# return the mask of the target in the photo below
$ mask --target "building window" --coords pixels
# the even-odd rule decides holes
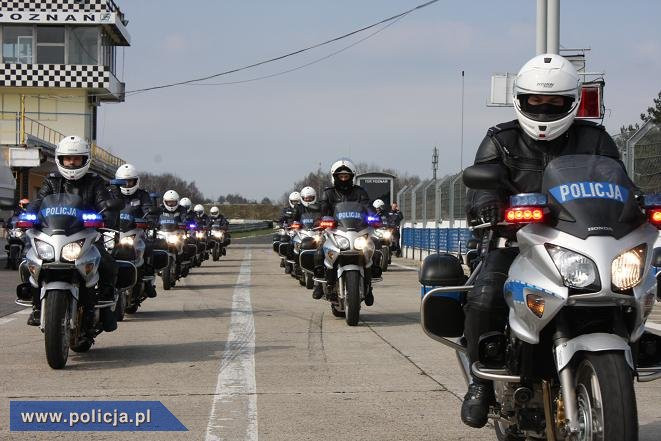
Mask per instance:
[[[69,29],[68,48],[68,64],[93,65],[99,64],[98,59],[98,50],[99,30],[95,27],[86,27],[74,26]]]
[[[33,64],[33,26],[11,26],[5,25],[3,28],[3,63]]]
[[[65,64],[65,26],[37,26],[37,63],[42,64]]]
[[[113,74],[116,72],[116,47],[113,42],[113,41],[108,35],[104,33],[102,38],[103,60],[103,65],[108,67]]]

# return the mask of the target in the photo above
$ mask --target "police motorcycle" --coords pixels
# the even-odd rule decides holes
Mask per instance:
[[[150,227],[148,220],[134,216],[131,207],[127,206],[120,213],[119,241],[112,246],[111,253],[115,259],[132,262],[137,269],[137,282],[132,288],[123,290],[120,294],[115,311],[116,316],[118,321],[123,321],[124,313],[135,314],[140,306],[146,299],[155,282],[155,275],[145,275],[144,267],[146,259],[145,254],[147,235],[147,231]],[[168,256],[164,250],[153,250],[150,261],[156,272],[167,266]]]
[[[19,216],[13,216],[10,223],[12,227],[7,231],[7,243],[6,247],[7,251],[7,263],[9,268],[13,270],[17,270],[21,262],[25,243],[24,241],[26,237],[25,230],[24,228],[20,228],[16,225],[19,221]]]
[[[296,229],[296,233],[292,239],[292,245],[294,257],[293,261],[294,269],[292,273],[298,280],[301,286],[305,286],[308,289],[314,289],[314,272],[305,270],[301,262],[304,253],[313,256],[322,239],[322,232],[319,225],[320,223],[319,215],[312,213],[302,213],[300,221],[300,228]]]
[[[495,396],[490,413],[499,440],[526,440],[530,439],[619,441],[637,439],[638,427],[634,381],[647,382],[661,378],[661,338],[645,331],[645,322],[653,308],[657,284],[651,266],[661,266],[661,249],[654,248],[660,226],[661,198],[647,198],[642,209],[634,187],[620,164],[611,158],[587,155],[568,155],[551,160],[544,172],[541,193],[512,196],[503,221],[494,232],[492,224],[477,225],[475,229],[486,229],[480,249],[482,256],[495,247],[518,247],[519,253],[510,268],[503,295],[509,308],[508,323],[504,331],[482,335],[479,344],[479,361],[469,365],[463,331],[465,293],[470,290],[482,264],[478,262],[467,280],[458,259],[452,255],[435,254],[424,260],[419,276],[425,293],[421,304],[421,324],[428,336],[454,349],[457,353],[460,368],[467,382],[473,377],[493,381]],[[470,189],[489,189],[506,185],[516,194],[504,168],[494,164],[481,164],[467,168],[463,180]],[[516,241],[501,232],[508,230],[515,233]]]
[[[157,227],[158,228],[154,233],[156,240],[154,248],[155,253],[159,250],[164,251],[167,255],[167,260],[164,266],[156,273],[160,275],[162,281],[164,290],[169,290],[176,285],[176,282],[187,273],[190,261],[184,251],[185,241],[185,234],[186,224],[179,222],[175,213],[166,212],[162,212],[159,217]]]
[[[381,262],[381,269],[384,273],[388,269],[389,265],[392,261],[392,253],[394,249],[394,241],[393,227],[389,226],[382,218],[382,223],[378,225],[375,225],[374,234],[375,243],[379,243],[382,255]]]
[[[186,242],[187,252],[191,259],[191,267],[200,267],[204,260],[208,259],[207,246],[207,232],[204,226],[193,220],[194,221],[188,221],[186,225]]]
[[[38,214],[22,214],[17,226],[28,229],[26,235],[30,245],[24,263],[30,282],[18,285],[16,304],[32,307],[32,289],[39,290],[41,306],[41,318],[40,329],[44,333],[46,357],[50,368],[61,369],[66,365],[69,349],[79,353],[88,351],[103,328],[100,317],[100,309],[115,308],[118,292],[129,289],[136,283],[136,268],[131,262],[117,261],[118,271],[115,300],[97,301],[96,297],[101,255],[94,245],[104,232],[118,233],[114,230],[105,229],[103,218],[100,213],[85,211],[83,201],[78,195],[60,193],[47,196],[43,200]],[[123,204],[120,200],[108,200],[105,209],[119,210]]]
[[[297,232],[301,227],[300,223],[291,222],[293,223],[284,223],[282,228],[275,234],[281,239],[274,243],[274,249],[278,254],[281,260],[281,264],[280,266],[284,268],[286,274],[292,274],[294,261],[293,250],[293,239]]]
[[[208,249],[211,250],[211,253],[213,261],[219,261],[220,257],[226,254],[225,248],[229,242],[229,238],[227,236],[227,228],[221,224],[220,219],[212,223],[209,236]]]
[[[322,283],[327,298],[330,302],[333,315],[337,317],[345,317],[346,323],[350,326],[357,326],[359,319],[361,304],[371,287],[370,280],[365,278],[365,271],[371,271],[371,283],[380,281],[380,270],[375,277],[373,266],[374,261],[379,264],[381,250],[376,250],[372,238],[373,230],[371,225],[381,221],[377,216],[369,216],[362,205],[356,202],[342,202],[335,205],[334,218],[323,217],[319,226],[324,229],[323,240],[323,246],[325,258],[324,264],[327,269],[337,268],[337,280],[333,287],[333,292],[329,292],[328,284],[325,279],[315,278],[315,282]],[[302,262],[307,271],[314,271],[314,263],[313,256],[306,255]]]

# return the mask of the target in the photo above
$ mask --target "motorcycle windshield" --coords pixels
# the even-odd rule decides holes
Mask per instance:
[[[84,229],[83,214],[97,214],[89,210],[85,210],[85,206],[80,196],[74,194],[64,193],[58,193],[46,197],[42,200],[39,213],[37,214],[38,222],[38,228],[47,235],[72,235]]]
[[[305,229],[312,229],[317,225],[315,225],[319,217],[319,215],[318,214],[310,213],[305,213],[301,215],[301,217],[300,222],[303,224]]]
[[[344,230],[360,231],[368,226],[367,220],[368,214],[364,206],[357,202],[343,202],[336,204],[334,210],[334,217],[337,221],[338,227]]]
[[[645,222],[645,218],[635,197],[635,188],[620,162],[608,157],[591,155],[568,155],[559,157],[550,162],[544,172],[542,190],[547,195],[552,217],[553,226],[559,230],[583,239],[596,235],[620,238],[637,228]]]
[[[159,219],[159,226],[160,230],[168,232],[172,232],[178,230],[178,226],[179,222],[177,218],[173,214],[169,213],[162,213]]]

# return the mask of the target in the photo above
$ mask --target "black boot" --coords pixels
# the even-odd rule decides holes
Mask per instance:
[[[373,290],[371,284],[368,287],[367,293],[366,293],[364,302],[366,306],[372,306],[374,302]]]
[[[320,299],[324,297],[324,293],[323,286],[321,283],[316,283],[312,294],[312,298],[316,300]]]
[[[29,316],[27,320],[27,325],[32,326],[40,326],[40,317],[41,311],[38,309],[33,309],[32,313]]]
[[[489,406],[493,399],[493,386],[491,382],[474,382],[469,385],[467,394],[465,395],[461,410],[461,418],[463,423],[474,428],[481,428],[485,426],[488,420],[488,416]]]
[[[151,283],[147,283],[146,285],[145,283],[145,291],[147,295],[147,297],[152,298],[158,297],[157,296],[157,294],[155,286]]]
[[[100,317],[104,332],[111,332],[117,329],[117,320],[114,311],[109,307],[100,309]],[[114,299],[114,294],[115,292],[114,287],[108,286],[100,287],[100,297],[102,301],[110,301]]]

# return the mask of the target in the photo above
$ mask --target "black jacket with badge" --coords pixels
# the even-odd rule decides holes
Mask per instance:
[[[50,195],[62,193],[74,194],[80,196],[83,202],[89,209],[99,212],[106,209],[106,201],[115,199],[108,189],[108,184],[104,179],[94,173],[88,173],[80,179],[76,180],[68,180],[58,174],[51,173],[44,181],[42,186],[37,195],[31,202],[26,211],[33,213],[38,211],[44,198]],[[118,212],[106,210],[104,216],[107,226],[112,228],[118,224]]]
[[[619,152],[615,143],[602,125],[583,120],[576,120],[565,134],[556,139],[549,141],[537,141],[526,135],[519,125],[516,119],[490,128],[478,149],[474,164],[501,163],[508,169],[510,180],[519,193],[539,192],[541,188],[543,172],[549,162],[559,156],[580,154],[599,155],[610,157],[619,160]],[[491,190],[469,190],[467,198],[469,220],[478,217],[481,208],[496,203],[505,204],[511,192],[506,189],[499,188]]]
[[[120,192],[116,197],[122,199],[125,204],[125,208],[130,206],[132,214],[137,218],[150,218],[157,217],[158,213],[153,201],[148,192],[142,189],[138,189],[133,195],[125,195]]]
[[[367,213],[374,214],[374,210],[370,202],[369,196],[365,189],[356,185],[354,185],[346,191],[341,191],[334,187],[327,187],[322,194],[320,205],[322,216],[333,216],[335,205],[342,202],[357,202],[363,205]]]
[[[297,205],[294,207],[287,206],[282,208],[281,215],[279,221],[280,224],[290,223],[294,220]]]

